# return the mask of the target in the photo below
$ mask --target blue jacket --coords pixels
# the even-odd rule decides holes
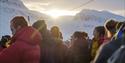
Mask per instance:
[[[100,53],[96,53],[99,54],[97,58],[95,59],[95,63],[107,63],[108,58],[121,46],[121,39],[115,39],[117,40],[113,40],[107,44],[103,46]]]

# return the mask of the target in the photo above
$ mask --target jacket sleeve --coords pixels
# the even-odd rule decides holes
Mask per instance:
[[[109,56],[110,52],[109,53],[110,49],[111,48],[107,47],[107,45],[103,46],[102,45],[99,49],[99,51],[98,51],[93,63],[107,63],[107,60]]]

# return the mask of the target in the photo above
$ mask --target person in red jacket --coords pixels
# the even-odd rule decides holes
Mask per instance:
[[[39,63],[40,59],[40,47],[39,45],[41,41],[41,35],[37,30],[32,27],[28,26],[28,25],[24,17],[22,16],[17,16],[13,18],[10,23],[12,25],[10,25],[13,36],[11,40],[11,45],[7,48],[0,52],[0,63]]]

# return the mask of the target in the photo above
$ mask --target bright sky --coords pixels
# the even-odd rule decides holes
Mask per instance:
[[[51,16],[56,17],[64,15],[74,15],[83,9],[88,9],[103,10],[107,10],[117,14],[125,16],[125,0],[92,0],[91,1],[91,2],[86,5],[79,8],[76,7],[78,7],[82,5],[83,4],[85,4],[89,1],[91,0],[23,0],[22,0],[27,7],[32,10],[35,10],[40,12],[45,13]],[[78,9],[73,9],[76,8],[77,8]]]

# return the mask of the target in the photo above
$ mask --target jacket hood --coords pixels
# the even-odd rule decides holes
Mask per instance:
[[[13,36],[12,41],[13,42],[17,41],[16,40],[28,43],[29,44],[35,45],[40,44],[40,43],[42,39],[40,38],[42,38],[40,33],[37,31],[39,30],[37,30],[32,27],[25,27],[23,28],[18,30],[16,34]]]

